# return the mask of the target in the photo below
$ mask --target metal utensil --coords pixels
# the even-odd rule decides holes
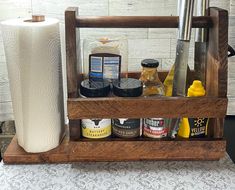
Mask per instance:
[[[180,4],[179,2],[180,7],[179,18],[178,37],[176,51],[175,69],[174,72],[173,89],[172,96],[186,96],[186,89],[187,69],[188,63],[189,49],[191,34],[192,18],[193,14],[194,0],[181,0]],[[179,118],[175,118],[170,120],[171,137],[174,138],[177,133],[180,119]]]
[[[195,44],[195,59],[194,57],[195,65],[195,79],[201,80],[203,85],[205,86],[206,69],[207,55],[207,29],[203,28],[198,28],[196,29]],[[209,0],[197,0],[197,16],[206,16],[208,7],[209,7]]]
[[[228,45],[228,57],[230,57],[235,56],[235,51],[232,46]]]

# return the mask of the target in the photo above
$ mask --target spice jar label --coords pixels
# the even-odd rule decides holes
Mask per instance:
[[[166,127],[165,120],[164,118],[146,118],[144,119],[143,120],[143,130],[144,136],[150,137],[153,138],[159,138],[166,137],[168,133],[168,127]]]
[[[112,124],[113,134],[119,137],[127,138],[131,138],[140,136],[140,127],[141,123],[140,119],[132,119],[124,118],[120,118],[118,119],[114,119],[112,120]]]
[[[190,128],[190,138],[193,137],[205,137],[207,129],[208,122],[208,118],[188,118],[188,120]]]
[[[82,119],[82,124],[81,122],[82,130],[82,134],[84,137],[91,138],[103,138],[107,137],[111,135],[111,119]]]

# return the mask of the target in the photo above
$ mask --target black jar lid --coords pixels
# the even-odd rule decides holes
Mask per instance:
[[[130,78],[121,78],[123,79],[113,81],[113,91],[114,95],[122,97],[137,97],[142,95],[143,89],[142,82],[136,79]]]
[[[110,89],[110,85],[109,81],[101,79],[102,80],[93,80],[85,79],[87,80],[83,80],[80,85],[80,93],[82,96],[89,97],[105,97],[109,95]]]
[[[143,67],[156,68],[159,66],[159,61],[154,59],[145,59],[141,61],[141,64]]]

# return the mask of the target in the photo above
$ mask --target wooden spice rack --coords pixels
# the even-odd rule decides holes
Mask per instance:
[[[192,26],[195,28],[209,28],[206,74],[206,88],[207,96],[195,98],[180,97],[120,98],[114,97],[81,99],[78,94],[78,87],[82,78],[82,74],[78,72],[78,67],[80,40],[78,33],[79,28],[178,28],[178,17],[172,16],[114,16],[90,17],[78,16],[78,9],[72,7],[65,10],[66,52],[68,96],[68,107],[69,127],[70,135],[65,138],[61,145],[57,148],[48,152],[37,154],[29,154],[25,152],[17,144],[17,140],[15,137],[4,155],[4,163],[51,163],[85,161],[121,161],[144,160],[218,160],[225,155],[226,142],[223,138],[223,126],[227,108],[227,61],[228,39],[228,11],[217,8],[208,8],[208,16],[200,17],[194,17]],[[157,117],[171,118],[186,117],[209,117],[208,138],[183,140],[179,139],[172,140],[170,139],[158,140],[147,138],[126,139],[114,138],[95,140],[86,139],[81,137],[80,124],[80,119],[89,118],[121,118],[123,117],[134,118]],[[159,75],[162,81],[166,78],[167,72],[160,72]],[[129,73],[129,77],[139,78],[140,73]],[[194,72],[190,71],[188,80],[192,81]]]

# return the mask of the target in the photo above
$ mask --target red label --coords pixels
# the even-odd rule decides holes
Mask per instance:
[[[143,130],[144,136],[155,138],[159,138],[166,137],[168,133],[168,129],[165,125],[165,122],[163,118],[152,118],[154,119],[149,118],[145,118],[143,124]]]

